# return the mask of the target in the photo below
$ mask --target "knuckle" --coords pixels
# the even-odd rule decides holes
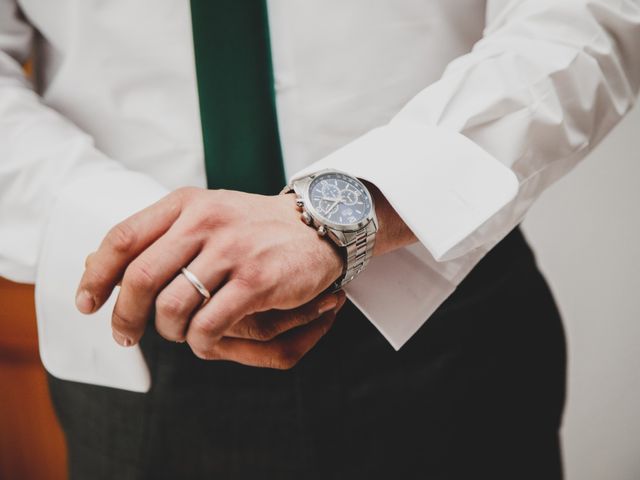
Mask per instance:
[[[220,329],[219,321],[218,323],[215,318],[211,316],[200,316],[191,321],[191,328],[193,328],[197,335],[208,338],[209,339],[218,337],[218,332]]]
[[[191,346],[192,351],[196,357],[202,360],[216,360],[220,359],[220,356],[215,349],[209,349],[198,347]]]
[[[98,291],[106,287],[111,280],[105,275],[104,270],[100,269],[89,268],[86,271],[82,281],[82,288],[95,293],[98,293]]]
[[[272,359],[272,367],[281,370],[290,370],[297,364],[301,357],[301,354],[294,348],[288,346],[280,348],[276,357]]]
[[[184,334],[176,330],[172,330],[167,328],[162,323],[156,323],[156,330],[159,335],[165,339],[170,341],[177,342],[183,342],[185,337],[184,338]]]
[[[298,362],[298,358],[289,357],[285,357],[285,358],[280,360],[280,370],[289,370],[296,366]]]
[[[122,331],[131,331],[136,329],[137,325],[135,321],[129,317],[123,315],[116,311],[114,311],[112,315],[112,324],[117,330]]]
[[[185,302],[171,293],[163,292],[158,297],[156,300],[156,312],[164,317],[171,318],[181,318],[188,312],[188,308]]]
[[[171,192],[167,197],[165,201],[165,207],[170,215],[174,218],[177,218],[182,212],[185,201],[186,194],[176,193],[178,192]]]
[[[179,197],[184,197],[186,196],[192,191],[193,187],[188,186],[184,186],[176,189],[171,193],[171,195]]]
[[[195,188],[181,194],[181,202],[187,211],[190,222],[190,229],[198,231],[215,227],[226,224],[233,219],[238,217],[240,212],[234,204],[226,199],[220,190],[206,190]]]
[[[171,195],[175,196],[181,203],[189,200],[195,196],[199,189],[196,187],[189,186],[185,186],[177,189],[172,192]]]
[[[122,253],[128,252],[136,243],[137,235],[133,228],[126,222],[121,222],[113,227],[108,233],[106,238],[109,245],[116,251]]]
[[[185,225],[185,234],[204,240],[210,237],[212,231],[220,227],[225,223],[220,212],[208,206],[196,206],[191,209],[188,215],[188,219]]]
[[[210,360],[209,352],[208,351],[197,348],[192,348],[192,351],[196,357],[202,360]]]
[[[125,272],[124,283],[126,284],[135,291],[148,291],[154,289],[156,281],[152,272],[150,265],[143,261],[138,260],[129,266]]]
[[[257,325],[253,323],[247,324],[247,333],[250,338],[260,341],[269,341],[273,339],[277,334],[274,327],[270,325]]]
[[[85,269],[91,268],[95,256],[95,252],[91,252],[85,259]]]
[[[198,348],[194,348],[192,345],[191,349],[194,355],[198,358],[202,360],[208,360],[210,359],[207,351],[203,349]]]

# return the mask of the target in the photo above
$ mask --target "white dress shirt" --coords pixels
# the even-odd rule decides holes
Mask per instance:
[[[345,288],[348,297],[398,350],[454,290],[488,250],[518,224],[540,192],[582,160],[632,106],[640,84],[640,0],[268,0],[279,128],[288,180],[324,166],[338,168],[376,184],[420,242],[373,259],[366,270]],[[148,389],[148,374],[130,366],[144,364],[139,350],[119,348],[109,335],[112,302],[91,318],[80,315],[74,308],[74,294],[85,259],[112,225],[180,186],[206,186],[189,7],[187,0],[56,0],[0,0],[0,276],[35,284],[41,355],[46,368],[59,377],[137,390]],[[24,77],[22,67],[34,44],[36,74],[32,82]]]

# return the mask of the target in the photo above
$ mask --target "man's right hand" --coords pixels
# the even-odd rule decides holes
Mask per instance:
[[[255,313],[247,316],[232,326],[224,335],[228,337],[255,340],[264,342],[272,340],[284,333],[295,328],[311,324],[323,317],[334,315],[341,309],[346,300],[346,294],[340,290],[332,294],[324,294],[301,306],[290,310],[271,310]],[[162,336],[164,318],[156,319],[156,327]],[[169,323],[172,319],[166,319]]]
[[[205,358],[208,360],[228,360],[252,366],[281,369],[288,369],[296,365],[301,358],[308,353],[332,326],[338,312],[346,301],[346,294],[341,290],[335,293],[322,295],[299,307],[289,310],[269,310],[248,315],[228,329],[216,344],[216,348]],[[156,328],[162,336],[162,324],[156,317]],[[167,335],[173,339],[172,334]]]

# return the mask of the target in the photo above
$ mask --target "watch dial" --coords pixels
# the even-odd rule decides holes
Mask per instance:
[[[371,210],[371,199],[361,182],[349,176],[338,173],[326,173],[315,178],[309,186],[309,198],[314,210],[326,220],[335,224],[346,225],[356,224],[367,217]]]

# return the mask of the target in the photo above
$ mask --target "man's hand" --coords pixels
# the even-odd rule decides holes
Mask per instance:
[[[114,338],[123,346],[133,345],[138,342],[155,307],[156,329],[167,339],[187,342],[198,357],[210,359],[229,359],[250,365],[289,368],[327,332],[344,300],[344,292],[315,298],[341,274],[343,261],[335,246],[301,221],[294,194],[266,196],[227,190],[185,188],[176,191],[114,227],[87,261],[86,269],[79,286],[76,303],[81,312],[90,313],[101,307],[119,282],[121,286],[112,319]],[[212,299],[202,307],[202,295],[178,272],[186,265],[212,293]]]
[[[229,329],[215,346],[213,353],[203,358],[210,359],[230,360],[253,366],[286,369],[294,366],[318,341],[331,328],[337,313],[347,300],[344,292],[340,291],[334,294],[328,294],[293,310],[271,310],[254,314],[244,318]]]

